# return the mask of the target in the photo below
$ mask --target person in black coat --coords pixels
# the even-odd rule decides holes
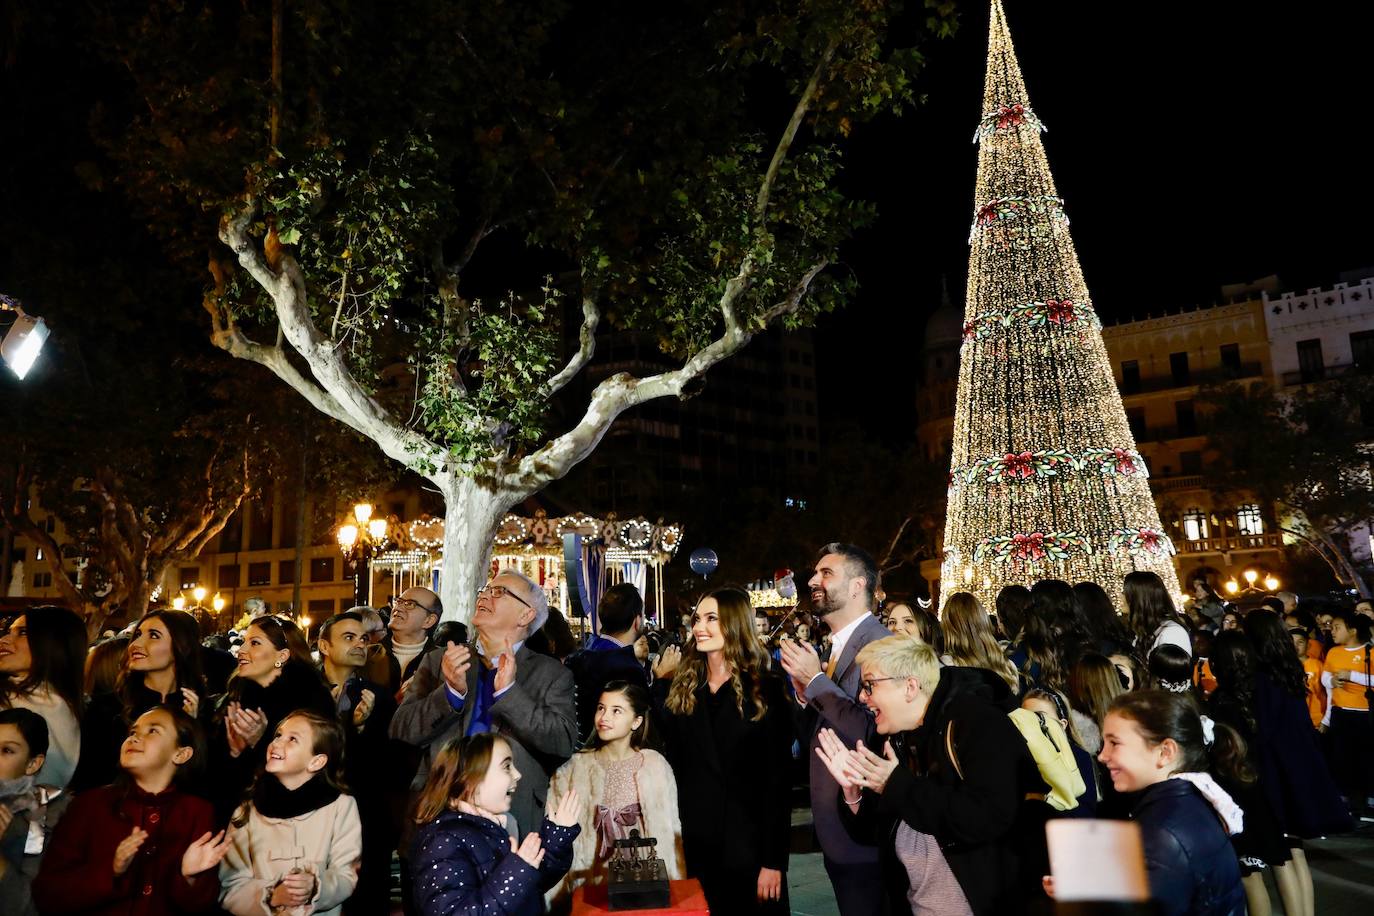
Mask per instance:
[[[1207,771],[1213,768],[1233,782],[1245,782],[1243,741],[1230,727],[1203,719],[1191,697],[1158,690],[1125,693],[1112,702],[1104,723],[1104,749],[1099,757],[1108,768],[1115,788],[1133,801],[1130,818],[1139,824],[1151,897],[1159,916],[1244,916],[1247,910],[1239,865],[1229,837],[1241,831],[1243,812]]]
[[[127,647],[115,691],[93,694],[83,714],[81,730],[81,757],[68,789],[75,793],[110,784],[120,772],[119,752],[134,720],[155,706],[166,705],[181,709],[206,726],[214,707],[203,677],[199,625],[190,613],[169,609],[152,611],[139,620]],[[202,791],[199,784],[191,787],[193,792]]]
[[[880,756],[861,744],[848,749],[833,732],[824,732],[819,753],[842,790],[839,802],[842,821],[856,839],[879,846],[893,912],[910,910],[918,905],[930,911],[953,914],[1021,913],[1035,895],[1022,858],[1042,859],[1043,818],[1035,818],[1042,831],[1039,839],[1027,825],[1026,794],[1045,790],[1023,738],[995,696],[990,682],[999,678],[981,669],[941,666],[933,648],[909,637],[893,636],[867,645],[858,657],[862,672],[860,697],[874,712],[877,733],[889,736]]]
[[[309,709],[332,719],[336,713],[334,700],[316,668],[292,655],[284,626],[271,616],[257,618],[247,627],[239,654],[239,667],[217,708],[210,735],[209,755],[210,779],[218,824],[226,823],[242,799],[281,720],[297,709]]]
[[[673,674],[670,688],[658,683],[660,726],[677,783],[687,872],[700,880],[713,914],[788,913],[785,873],[790,849],[790,750],[794,735],[782,677],[770,671],[770,660],[755,631],[747,593],[727,587],[703,597],[692,618],[693,642],[684,654],[674,646],[665,651],[658,670],[660,678]]]
[[[607,683],[623,681],[641,686],[647,691],[650,685],[647,673],[636,653],[635,646],[642,628],[643,600],[636,586],[631,583],[620,583],[609,588],[598,603],[597,610],[601,633],[583,649],[575,652],[566,659],[565,665],[573,674],[577,693],[576,702],[579,740],[587,738],[593,731],[596,705]]]

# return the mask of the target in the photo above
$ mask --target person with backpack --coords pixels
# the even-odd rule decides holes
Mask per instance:
[[[893,636],[870,643],[856,657],[861,669],[860,698],[874,714],[876,730],[885,744],[877,752],[860,742],[850,749],[830,729],[822,730],[818,754],[840,787],[840,818],[855,840],[879,846],[884,880],[893,911],[963,914],[1021,914],[1039,891],[1028,885],[1029,863],[1043,860],[1044,833],[1023,828],[1027,794],[1047,791],[1024,740],[1004,707],[994,703],[991,683],[997,675],[978,669],[942,668],[933,648],[908,637]]]

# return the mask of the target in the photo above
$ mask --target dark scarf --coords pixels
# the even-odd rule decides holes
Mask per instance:
[[[257,780],[253,794],[253,806],[261,816],[279,819],[299,817],[331,804],[341,794],[339,790],[329,784],[321,774],[317,774],[296,790],[289,790],[274,776],[263,771]]]

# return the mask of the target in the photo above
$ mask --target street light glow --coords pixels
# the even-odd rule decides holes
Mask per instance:
[[[185,609],[186,600],[184,596],[179,595],[174,597],[171,602],[173,609],[180,611]]]
[[[1233,578],[1224,583],[1224,588],[1227,593],[1231,595],[1234,595],[1238,593],[1240,589],[1239,583]]]
[[[211,604],[216,613],[222,612],[226,604],[226,600],[218,593],[213,596]]]
[[[1276,577],[1269,575],[1263,580],[1265,589],[1271,591],[1275,591],[1279,589],[1281,583]]]
[[[28,374],[49,336],[49,330],[43,318],[27,315],[17,300],[0,293],[0,310],[13,312],[15,317],[0,343],[0,356],[21,381]]]
[[[1251,568],[1244,571],[1243,575],[1248,585],[1253,586],[1259,575],[1257,571]]]
[[[385,519],[380,518],[373,519],[367,523],[368,532],[374,541],[380,541],[384,539],[386,535],[388,527],[388,523]]]
[[[373,513],[373,505],[366,503],[357,503],[353,508],[354,516],[359,526],[363,526],[367,524]]]
[[[192,593],[198,606],[203,605],[207,592],[206,588],[198,586],[194,589]]]
[[[338,530],[337,535],[338,543],[346,550],[351,549],[358,539],[359,533],[359,527],[349,524],[341,526]]]

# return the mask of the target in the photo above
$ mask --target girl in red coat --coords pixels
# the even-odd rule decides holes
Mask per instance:
[[[200,798],[182,794],[174,784],[185,779],[204,747],[197,723],[181,709],[158,706],[144,713],[134,723],[120,750],[121,774],[114,784],[78,795],[56,829],[33,889],[38,908],[45,914],[138,914],[144,916],[203,912],[215,904],[219,887],[214,869],[229,848],[223,832],[212,833],[212,805]]]

